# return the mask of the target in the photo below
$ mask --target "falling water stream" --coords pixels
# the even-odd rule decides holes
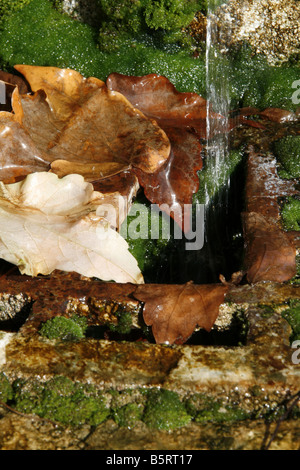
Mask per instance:
[[[218,7],[222,2],[218,0],[208,0],[206,52],[206,98],[207,102],[206,139],[204,155],[204,164],[212,176],[213,184],[206,184],[205,192],[204,223],[204,245],[200,250],[189,252],[182,249],[178,251],[178,262],[181,267],[179,271],[171,272],[171,282],[186,282],[190,280],[199,283],[210,283],[219,282],[219,275],[223,274],[228,279],[235,270],[239,270],[238,250],[233,246],[232,241],[239,229],[240,214],[242,201],[240,196],[242,180],[241,175],[228,176],[228,171],[224,171],[229,159],[230,150],[229,133],[230,89],[227,51],[219,45],[226,41],[222,41],[222,35],[228,34],[228,31],[222,31],[222,25],[218,25],[216,13]],[[214,191],[216,187],[221,189],[212,193],[212,185]],[[213,113],[217,114],[218,118],[214,117]]]
[[[229,93],[228,70],[226,66],[220,67],[220,59],[219,61],[220,52],[218,48],[219,41],[222,35],[222,28],[218,26],[217,18],[214,13],[221,0],[208,0],[206,46],[206,88],[207,110],[206,126],[207,140],[207,165],[210,167],[215,180],[220,182],[223,187],[227,185],[229,181],[222,180],[222,176],[221,167],[229,153],[228,128],[229,105],[230,101]],[[211,111],[220,115],[218,119],[213,117]],[[207,191],[207,204],[210,200],[210,196]],[[221,204],[224,204],[224,199]]]

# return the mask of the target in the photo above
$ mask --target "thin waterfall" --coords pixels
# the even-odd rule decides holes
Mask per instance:
[[[208,272],[212,276],[212,280],[217,281],[219,274],[225,274],[229,271],[227,249],[230,237],[229,190],[230,180],[225,169],[228,164],[229,154],[229,113],[230,109],[229,82],[229,64],[226,52],[222,47],[222,34],[226,34],[218,23],[217,12],[218,7],[222,2],[218,0],[208,0],[206,48],[206,93],[207,107],[206,130],[206,159],[205,164],[211,179],[213,183],[206,184],[205,192],[206,196],[205,213],[205,255]]]
[[[226,201],[226,187],[229,182],[225,180],[224,169],[229,152],[228,129],[229,104],[230,104],[229,90],[228,65],[226,58],[224,49],[222,50],[220,46],[222,42],[222,28],[218,23],[216,13],[220,0],[208,0],[207,28],[206,45],[206,83],[207,115],[206,122],[207,144],[207,156],[206,163],[209,168],[218,187],[223,186],[225,191],[222,191],[222,201],[220,201],[225,209],[224,204]],[[208,205],[212,195],[207,188],[206,195],[206,201]],[[216,113],[220,115],[219,119],[212,117],[212,112]]]

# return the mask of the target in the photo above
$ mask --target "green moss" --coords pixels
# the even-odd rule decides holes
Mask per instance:
[[[0,27],[3,22],[6,21],[9,16],[15,12],[22,9],[22,8],[27,5],[32,1],[30,0],[1,0],[0,5]]]
[[[43,411],[42,401],[43,385],[38,381],[27,381],[22,379],[18,379],[12,383],[14,393],[13,398],[13,406],[19,411],[24,413],[42,415]]]
[[[195,419],[196,423],[215,422],[230,422],[243,420],[247,418],[248,414],[244,411],[238,407],[223,407],[216,402],[210,409],[199,411]]]
[[[123,310],[125,311],[118,311],[113,314],[117,317],[117,324],[113,324],[113,323],[109,324],[109,328],[111,331],[119,333],[125,335],[130,333],[133,327],[132,322],[132,315],[130,311],[129,311]]]
[[[276,157],[281,166],[279,170],[279,174],[284,177],[291,178],[300,178],[300,135],[288,135],[274,142],[273,149]],[[282,175],[282,169],[284,173]]]
[[[9,64],[10,68],[17,63],[23,63],[33,65],[65,67],[73,68],[86,75],[92,75],[100,66],[95,39],[95,34],[92,28],[58,12],[48,0],[32,0],[29,5],[9,16],[4,23],[0,39],[1,61],[5,64]]]
[[[149,391],[144,413],[143,420],[150,428],[165,430],[172,430],[187,425],[190,421],[192,417],[186,410],[177,393],[164,389],[159,390],[151,390]]]
[[[221,160],[219,163],[218,174],[216,179],[215,168],[208,159],[204,159],[203,167],[199,173],[199,188],[198,192],[194,194],[193,201],[194,203],[203,204],[212,199],[219,193],[226,182],[237,168],[242,161],[244,153],[242,149],[238,150],[231,150],[226,158]]]
[[[188,36],[184,31],[184,27],[188,26],[197,11],[204,8],[206,2],[193,0],[103,0],[97,0],[104,18],[100,28],[99,39],[100,49],[107,51],[112,51],[121,48],[123,41],[130,43],[130,38],[144,34],[155,40],[160,39],[160,44],[168,44],[177,43],[189,45],[192,43],[187,41]]]
[[[291,284],[298,285],[300,284],[300,253],[297,253],[296,256],[296,272],[295,276],[291,279],[290,279],[289,283]]]
[[[241,45],[232,47],[226,55],[223,55],[216,50],[215,54],[216,58],[212,66],[216,69],[211,71],[211,76],[216,77],[221,77],[220,86],[223,86],[224,77],[228,77],[228,91],[231,103],[231,108],[252,106],[260,109],[264,109],[268,107],[276,107],[294,111],[298,106],[292,101],[293,91],[292,83],[299,78],[299,64],[292,64],[280,66],[271,66],[263,54],[254,54],[250,46],[246,43]]]
[[[72,318],[68,318],[61,316],[54,317],[43,324],[40,330],[40,334],[44,337],[50,339],[73,340],[83,339],[87,325],[87,318],[74,315]]]
[[[58,376],[44,383],[28,381],[17,381],[14,385],[15,394],[14,397],[14,404],[16,409],[24,413],[33,413],[45,418],[60,422],[66,425],[77,426],[86,423],[92,425],[97,425],[104,421],[108,416],[110,411],[102,394],[92,387],[73,382],[66,377]]]
[[[296,110],[297,106],[292,100],[293,90],[292,85],[299,77],[299,67],[293,65],[289,67],[285,66],[278,67],[274,66],[266,66],[262,69],[254,70],[253,77],[249,84],[244,96],[243,101],[243,106],[254,106],[263,109],[270,107],[280,108],[290,110]]]
[[[148,0],[145,6],[145,21],[148,27],[156,30],[160,28],[166,30],[178,30],[188,25],[192,21],[196,11],[201,8],[199,2],[192,0]]]
[[[117,424],[122,427],[132,428],[138,421],[142,420],[143,412],[143,405],[135,403],[129,403],[117,409],[114,413],[113,417]]]
[[[297,199],[289,196],[283,205],[281,211],[281,216],[284,228],[289,231],[291,230],[295,231],[299,231],[300,229],[300,200]]]
[[[186,407],[197,423],[203,423],[210,422],[223,423],[243,420],[244,419],[249,418],[249,413],[242,409],[239,405],[235,404],[228,404],[224,405],[222,401],[209,396],[204,394],[196,394],[187,400]]]
[[[162,213],[157,211],[156,208],[143,199],[135,201],[126,220],[123,224],[120,231],[121,235],[126,239],[129,245],[129,250],[137,260],[140,268],[146,278],[157,269],[164,264],[168,257],[172,246],[172,223]]]
[[[66,67],[76,70],[86,76],[93,76],[105,80],[110,73],[115,72],[132,75],[141,75],[154,72],[168,77],[179,90],[205,93],[205,60],[195,60],[192,55],[178,48],[171,47],[163,50],[155,44],[155,39],[147,35],[133,36],[126,31],[120,41],[117,34],[107,34],[104,41],[108,47],[116,40],[120,47],[117,52],[111,53],[99,49],[98,38],[98,31],[88,25],[75,20],[57,11],[48,0],[33,0],[21,10],[11,13],[4,22],[0,37],[0,67],[9,71],[13,71],[13,65],[20,63],[32,65]]]
[[[32,414],[61,423],[66,426],[80,426],[84,424],[96,427],[110,417],[121,427],[133,428],[140,421],[145,423],[149,428],[169,431],[188,425],[191,420],[201,424],[209,422],[227,424],[245,419],[255,419],[264,417],[270,421],[282,416],[288,404],[272,402],[266,407],[266,398],[263,389],[253,387],[251,394],[255,399],[255,408],[243,409],[243,403],[233,396],[224,404],[222,400],[205,394],[197,393],[182,401],[176,392],[165,389],[130,389],[119,391],[113,389],[105,395],[93,385],[72,381],[69,377],[55,376],[51,380],[43,381],[36,379],[16,379],[11,384],[3,372],[0,376],[0,401],[9,403],[11,407],[23,413]],[[286,311],[287,319],[297,326],[299,335],[299,321],[300,301],[290,301],[290,311]],[[299,411],[295,410],[293,417],[299,417]],[[257,403],[261,400],[261,406],[257,407]]]
[[[2,372],[0,372],[0,401],[4,403],[12,399],[13,395],[13,390],[11,385],[8,379],[4,373]]]
[[[283,312],[282,316],[287,320],[290,325],[292,329],[292,333],[291,342],[296,340],[300,340],[300,301],[298,300],[291,300],[289,303],[289,308]]]

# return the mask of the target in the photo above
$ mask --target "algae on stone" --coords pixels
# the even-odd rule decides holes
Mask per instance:
[[[300,301],[296,300],[291,300],[289,303],[289,307],[283,312],[282,316],[287,320],[290,325],[292,329],[292,334],[291,341],[298,340],[300,340]]]
[[[283,223],[283,225],[286,230],[299,231],[300,229],[300,200],[293,197],[288,197],[284,203],[281,210],[281,216]]]
[[[120,233],[127,241],[129,245],[129,250],[136,259],[145,279],[152,276],[155,272],[157,277],[161,268],[167,260],[172,250],[173,235],[172,230],[173,222],[166,217],[147,201],[143,198],[135,201],[128,215],[121,228]]]
[[[6,375],[2,372],[0,372],[0,401],[4,403],[5,403],[13,398],[13,390],[12,386],[9,381]]]
[[[68,318],[61,316],[57,316],[53,318],[48,320],[44,323],[42,325],[39,332],[42,336],[51,339],[74,340],[78,340],[84,338],[86,327],[87,329],[87,319],[76,315],[72,316],[74,317]]]
[[[219,167],[218,180],[216,181],[215,175],[215,171],[214,166],[209,164],[208,160],[204,159],[204,164],[202,170],[198,173],[199,177],[199,188],[198,192],[194,194],[193,198],[193,202],[199,204],[205,204],[209,200],[213,199],[223,188],[224,184],[230,177],[237,168],[243,159],[243,149],[237,150],[231,150],[227,158],[220,161]]]
[[[36,381],[29,381],[19,380],[14,382],[14,405],[17,410],[24,413],[34,413],[41,417],[59,422],[66,425],[76,426],[84,424],[97,425],[104,421],[108,417],[110,410],[102,393],[97,391],[91,386],[73,382],[68,378],[61,376],[57,376],[44,383]]]
[[[176,392],[171,391],[164,389],[159,390],[149,390],[147,394],[147,400],[143,417],[144,422],[151,428],[163,430],[170,430],[187,425],[191,421],[192,417],[186,410],[184,405]]]
[[[288,135],[274,142],[274,152],[277,159],[281,166],[279,169],[279,175],[284,178],[300,178],[300,135]]]

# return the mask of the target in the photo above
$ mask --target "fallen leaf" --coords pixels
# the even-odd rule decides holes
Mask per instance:
[[[186,205],[191,204],[193,195],[199,189],[199,180],[197,172],[202,168],[201,146],[200,137],[204,137],[206,132],[207,101],[195,93],[178,92],[174,86],[166,77],[153,74],[140,77],[134,77],[111,73],[106,82],[109,89],[117,91],[125,95],[130,102],[147,116],[156,120],[161,128],[165,131],[171,143],[171,156],[160,171],[150,174],[144,174],[136,169],[140,184],[144,189],[146,197],[153,203],[159,205],[167,214],[172,216],[185,233],[191,228],[188,223],[184,224],[183,216]],[[211,113],[217,120],[220,115]],[[186,220],[190,221],[190,214],[187,214]]]
[[[138,286],[133,294],[134,298],[144,303],[143,312],[143,317],[146,324],[151,327],[156,343],[179,344],[185,343],[194,331],[197,326],[209,331],[214,324],[219,313],[219,308],[225,297],[228,287],[222,284],[214,285],[196,285],[191,282],[181,285],[169,285],[167,289],[165,285],[146,285]]]
[[[21,273],[33,276],[40,274],[49,274],[56,269],[68,272],[74,271],[87,277],[96,277],[106,281],[141,283],[143,279],[135,259],[129,252],[127,242],[109,224],[110,214],[104,220],[102,212],[110,210],[114,214],[114,209],[111,198],[108,205],[104,195],[94,190],[92,184],[85,182],[81,175],[70,175],[60,179],[54,174],[47,172],[37,172],[29,175],[20,182],[8,185],[0,183],[0,257],[13,264],[17,265]]]
[[[157,172],[149,174],[136,170],[140,185],[144,188],[144,192],[148,200],[158,205],[161,209],[175,220],[185,233],[189,231],[191,227],[191,213],[192,195],[199,189],[199,178],[197,173],[202,167],[202,160],[201,155],[202,147],[198,138],[195,134],[186,129],[174,128],[169,128],[167,133],[171,143],[171,155],[164,167]]]
[[[296,250],[288,235],[276,224],[269,221],[261,214],[254,212],[242,213],[243,220],[245,243],[246,247],[245,260],[245,270],[247,273],[247,280],[251,283],[262,281],[285,282],[295,276],[296,272]]]
[[[293,121],[298,118],[296,118],[296,114],[291,111],[286,110],[278,108],[267,108],[259,113],[260,116],[269,120],[272,121],[279,123],[290,121]]]
[[[107,77],[106,83],[109,89],[117,91],[121,93],[138,109],[148,116],[153,118],[159,122],[162,127],[181,127],[186,126],[203,128],[203,123],[206,119],[207,109],[207,104],[206,100],[196,93],[182,92],[177,91],[175,87],[166,77],[155,74],[151,74],[139,77],[122,75],[123,74],[113,73]],[[220,117],[216,113],[215,118]]]
[[[51,163],[58,159],[60,161],[53,165],[52,171],[57,170],[60,176],[71,173],[87,172],[88,180],[95,180],[108,177],[135,167],[147,173],[155,172],[165,163],[170,153],[170,143],[164,131],[152,120],[144,116],[142,112],[134,108],[122,94],[108,90],[104,82],[92,77],[86,79],[77,72],[67,69],[19,65],[15,68],[24,75],[35,94],[20,94],[13,104],[14,114],[1,116],[4,127],[6,120],[10,125],[12,118],[20,124],[20,128],[25,132],[30,143],[26,142],[27,147],[34,153],[40,154],[41,161]],[[0,149],[1,166],[6,175],[10,166],[12,180],[16,166],[25,152],[15,153],[14,145],[8,155]],[[20,141],[20,134],[14,128],[10,133],[10,140]],[[6,134],[4,133],[1,140],[5,142]],[[14,168],[10,163],[15,158]]]
[[[0,139],[1,143],[0,152],[0,179],[6,183],[12,183],[31,173],[39,171],[45,171],[49,169],[49,162],[47,161],[43,152],[37,149],[27,132],[18,121],[17,117],[13,114],[4,111],[0,113]],[[17,89],[13,92],[16,93]]]

